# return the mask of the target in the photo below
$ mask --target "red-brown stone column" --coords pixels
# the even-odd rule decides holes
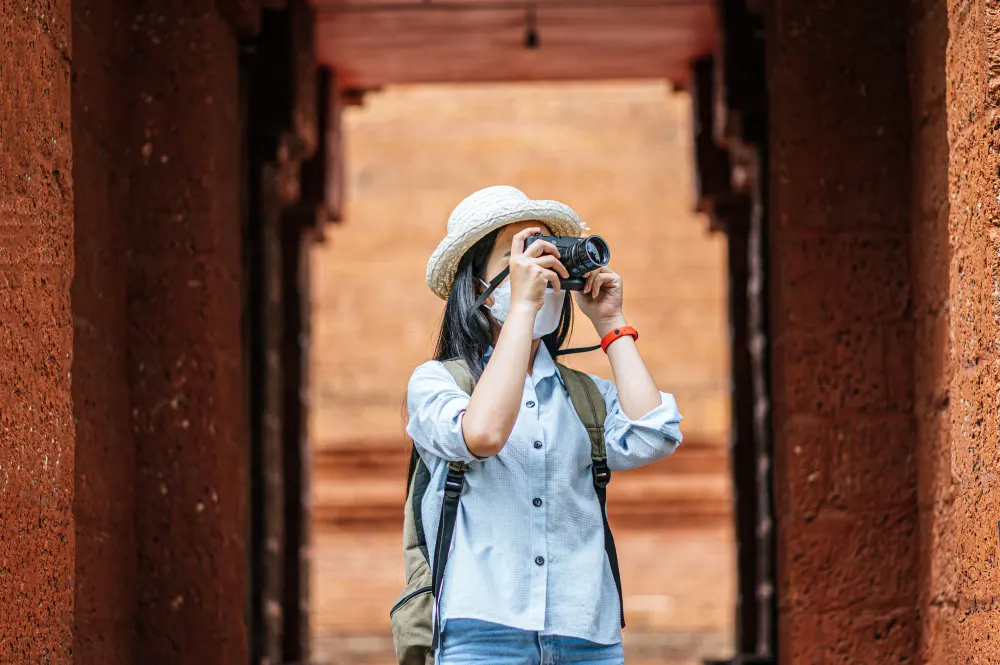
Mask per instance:
[[[74,342],[72,389],[77,441],[75,462],[76,582],[73,658],[76,665],[133,665],[136,602],[135,463],[128,382],[125,237],[129,208],[130,158],[128,154],[131,105],[121,101],[128,93],[133,34],[129,27],[132,15],[131,1],[73,3],[73,165],[76,268],[72,291]]]
[[[920,0],[909,5],[908,54],[912,131],[913,182],[911,200],[911,246],[912,306],[916,331],[915,384],[916,449],[919,481],[920,553],[921,660],[927,663],[955,663],[953,625],[955,614],[954,570],[955,566],[952,512],[951,454],[949,438],[949,387],[954,369],[950,356],[948,200],[948,153],[945,60],[948,37],[947,7],[945,0]]]
[[[905,2],[799,1],[776,3],[767,21],[771,148],[772,375],[780,654],[782,663],[888,663],[914,659],[920,630],[917,603],[917,519],[913,381],[914,330],[909,309],[910,115],[907,81]]]
[[[149,0],[135,16],[134,97],[127,101],[135,108],[130,150],[134,158],[128,234],[128,364],[136,454],[136,496],[138,560],[137,662],[153,664],[222,665],[247,663],[245,517],[246,418],[241,343],[241,146],[243,131],[239,107],[239,73],[236,34],[210,0]]]
[[[1000,3],[995,0],[951,1],[947,2],[950,39],[947,49],[947,116],[949,151],[949,215],[948,232],[951,243],[950,278],[950,336],[953,346],[953,375],[948,393],[951,475],[954,500],[951,513],[953,549],[947,539],[940,543],[941,555],[953,557],[956,569],[954,582],[957,618],[950,624],[956,639],[955,663],[994,663],[1000,653],[1000,546],[1000,489],[998,485],[1000,418],[1000,234],[1000,28]]]
[[[72,659],[74,564],[73,475],[75,437],[70,390],[73,334],[70,295],[73,272],[73,199],[70,76],[70,2],[56,0],[42,7],[26,1],[0,4],[0,230],[0,392],[0,663],[69,663]]]

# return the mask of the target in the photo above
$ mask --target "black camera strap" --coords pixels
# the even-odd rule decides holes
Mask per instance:
[[[601,349],[601,345],[597,343],[597,345],[585,347],[579,347],[564,349],[560,349],[555,352],[553,356],[559,357],[559,356],[582,353],[589,352]]]
[[[474,311],[481,307],[493,292],[507,277],[510,271],[508,266],[503,269],[500,273],[491,280],[488,286],[481,296],[475,301]]]
[[[509,267],[506,267],[496,276],[490,281],[488,286],[483,293],[476,301],[473,311],[478,310],[495,290],[499,287],[509,274]],[[594,351],[601,348],[600,344],[592,346],[556,350],[555,357],[566,355],[582,353]]]

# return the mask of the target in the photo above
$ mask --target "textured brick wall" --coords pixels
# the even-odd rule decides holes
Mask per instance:
[[[909,303],[910,113],[907,80],[905,2],[811,2],[804,0],[776,4],[768,20],[768,80],[771,98],[771,243],[774,461],[778,527],[777,546],[780,657],[784,663],[846,662],[869,663],[897,662],[914,658],[918,639],[917,517],[913,366],[915,335]]]
[[[1000,5],[995,0],[953,1],[947,2],[950,39],[947,49],[947,121],[949,150],[948,193],[950,204],[947,233],[950,239],[950,338],[953,342],[953,370],[948,392],[950,451],[951,471],[952,492],[940,491],[941,517],[950,515],[953,525],[944,531],[941,556],[951,555],[955,567],[953,580],[943,576],[937,583],[942,589],[941,616],[948,620],[954,602],[955,620],[949,622],[955,633],[956,662],[993,663],[1000,652],[1000,568],[998,564],[998,529],[1000,525],[1000,491],[997,480],[1000,376],[1000,234],[997,227],[1000,216],[1000,112]],[[950,512],[947,502],[953,496]]]
[[[953,372],[949,321],[948,148],[945,94],[945,52],[948,39],[947,6],[943,0],[926,0],[910,5],[908,56],[912,128],[911,254],[912,306],[916,337],[916,355],[914,360],[916,436],[913,446],[917,453],[920,523],[920,558],[921,656],[926,663],[954,663],[953,639],[954,605],[954,541],[952,515],[951,454],[949,439],[949,386]]]
[[[136,597],[136,559],[134,485],[135,460],[128,389],[125,244],[130,176],[129,143],[130,106],[121,102],[128,89],[128,69],[132,51],[131,2],[96,3],[81,0],[73,3],[73,162],[76,266],[72,292],[74,332],[73,407],[77,435],[75,515],[76,519],[76,619],[73,654],[75,664],[124,664],[133,662]]]
[[[42,4],[21,2],[0,4],[0,240],[0,425],[0,639],[0,663],[62,663],[71,660],[74,577],[73,473],[75,442],[70,387],[73,335],[70,300],[73,265],[73,197],[70,80],[70,2],[58,1]]]
[[[184,3],[149,1],[133,19],[135,85],[126,98],[135,110],[127,147],[132,161],[127,273],[128,365],[136,461],[136,531],[138,558],[137,656],[140,662],[218,665],[247,662],[247,635],[244,621],[247,583],[245,485],[247,439],[242,362],[241,171],[238,52],[235,33],[210,0]]]
[[[375,439],[400,446],[400,402],[411,370],[430,356],[443,306],[424,284],[425,262],[442,236],[448,213],[466,194],[493,183],[522,187],[530,197],[561,199],[576,208],[594,231],[610,242],[614,265],[626,282],[626,316],[642,333],[641,349],[661,387],[676,394],[686,417],[685,432],[689,440],[725,444],[729,425],[725,264],[725,238],[707,235],[705,220],[692,213],[693,177],[689,98],[671,94],[662,84],[620,84],[598,85],[412,88],[372,95],[362,108],[349,109],[345,121],[348,198],[345,224],[330,231],[328,240],[313,255],[314,362],[311,429],[320,447]],[[611,376],[602,353],[574,360],[576,366]],[[596,336],[586,319],[577,319],[576,344],[596,343]],[[345,351],[344,343],[362,330],[364,343]]]

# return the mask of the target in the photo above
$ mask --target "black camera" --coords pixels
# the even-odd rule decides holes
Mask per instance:
[[[582,277],[587,273],[608,264],[610,257],[610,251],[606,242],[599,236],[591,236],[584,238],[580,238],[569,236],[547,236],[539,234],[528,238],[525,243],[525,249],[535,241],[540,240],[549,242],[557,248],[560,254],[560,262],[564,265],[571,278],[560,280],[561,289],[582,291],[587,281]]]

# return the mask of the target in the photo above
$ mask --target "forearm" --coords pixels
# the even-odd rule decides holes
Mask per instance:
[[[502,328],[491,358],[473,393],[462,422],[463,437],[470,452],[478,457],[489,457],[498,454],[505,444],[514,426],[520,407],[528,364],[530,359],[532,339],[531,331],[536,313],[529,308],[512,308]]]
[[[607,353],[612,369],[621,407],[626,416],[634,420],[639,419],[661,404],[660,391],[641,357],[634,339],[630,336],[624,336],[608,346]],[[599,335],[603,338],[607,333],[617,327],[622,327],[627,324],[622,316],[611,320],[594,322]]]

